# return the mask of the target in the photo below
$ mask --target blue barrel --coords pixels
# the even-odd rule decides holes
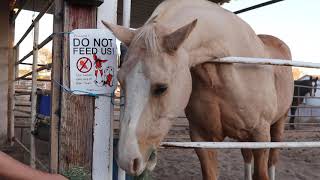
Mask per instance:
[[[45,116],[50,116],[51,112],[51,97],[50,95],[46,95],[38,94],[38,112],[36,113],[41,114]]]
[[[115,158],[113,158],[113,180],[118,180],[118,166],[116,161]],[[115,155],[115,153],[117,149],[118,139],[114,139],[113,146],[114,144],[114,149],[113,147],[114,151],[113,154],[114,156],[112,157],[117,157]],[[126,175],[126,180],[134,180],[134,178],[132,176]]]

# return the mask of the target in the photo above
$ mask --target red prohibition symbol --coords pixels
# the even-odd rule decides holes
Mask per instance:
[[[81,57],[77,62],[77,69],[82,73],[88,73],[92,68],[92,63],[90,59],[86,57]]]

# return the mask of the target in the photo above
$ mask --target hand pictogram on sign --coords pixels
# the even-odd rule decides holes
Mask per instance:
[[[90,59],[86,57],[84,57],[80,58],[77,62],[77,69],[82,73],[88,73],[92,68],[92,63]]]

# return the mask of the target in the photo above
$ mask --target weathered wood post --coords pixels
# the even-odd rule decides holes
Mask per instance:
[[[62,57],[63,57],[62,53],[63,49],[62,48],[64,35],[63,33],[63,22],[64,0],[55,0],[54,19],[53,31],[54,35],[53,40],[53,48],[52,53],[53,51],[52,69],[51,80],[52,78],[51,88],[52,92],[51,93],[52,100],[51,105],[50,140],[50,171],[53,173],[57,173],[59,169],[59,153],[58,155],[59,149],[59,133],[60,115],[61,109],[60,105],[61,93],[61,87],[57,85],[57,83],[61,84],[62,73],[61,75],[62,69]]]
[[[33,56],[32,75],[32,80],[31,99],[31,118],[30,127],[31,131],[35,131],[34,130],[36,119],[36,113],[37,107],[36,109],[37,103],[37,96],[36,92],[37,88],[37,76],[38,74],[36,70],[38,66],[38,49],[39,29],[39,22],[35,22],[34,28],[34,32],[33,51]],[[36,166],[36,161],[35,163],[36,155],[35,138],[32,134],[30,137],[30,153],[31,151],[30,158],[30,163],[31,167],[35,168]]]
[[[10,20],[9,40],[9,50],[10,48],[9,55],[9,60],[8,69],[9,67],[8,76],[8,84],[9,82],[8,89],[8,137],[10,145],[13,145],[13,139],[15,135],[15,128],[14,109],[15,101],[14,97],[15,89],[15,79],[16,75],[15,71],[16,67],[15,62],[16,64],[19,55],[17,51],[19,51],[19,47],[14,48],[14,41],[15,27],[15,23],[13,19]]]
[[[70,87],[71,82],[70,79],[69,38],[68,33],[75,29],[89,29],[97,27],[97,13],[99,19],[109,20],[116,23],[116,14],[117,0],[106,1],[98,13],[95,5],[101,3],[101,0],[81,1],[68,0],[68,1],[56,0],[54,51],[54,60],[58,62],[61,56],[62,66],[57,62],[53,65],[53,91],[52,114],[51,141],[51,171],[56,172],[58,165],[60,172],[64,172],[71,168],[78,167],[83,167],[86,171],[91,172],[92,178],[97,180],[112,179],[113,129],[112,119],[113,109],[110,98],[101,96],[97,99],[87,96],[74,95],[69,92],[61,92],[61,88],[59,84],[61,77],[59,74],[63,74],[61,84],[66,87]],[[61,38],[57,37],[59,33],[64,39],[61,44]],[[61,93],[61,104],[58,98]],[[61,117],[57,116],[61,110]],[[100,23],[99,28],[104,28]],[[59,133],[59,140],[56,138]]]
[[[8,106],[7,102],[8,98],[8,66],[9,60],[8,62],[9,55],[8,39],[9,23],[9,1],[5,0],[6,1],[0,1],[0,25],[1,29],[0,40],[0,90],[0,139],[0,145],[6,142],[7,140],[8,121],[7,114],[7,110]]]
[[[94,119],[94,98],[87,96],[76,96],[64,91],[61,96],[61,104],[60,108],[61,112],[59,144],[59,168],[61,173],[73,167],[84,167],[87,171],[91,172],[92,166],[93,129]],[[62,9],[63,17],[63,32],[69,32],[74,29],[83,28],[96,28],[96,20],[97,8],[94,6],[85,6],[71,3],[68,1],[64,1]],[[64,41],[62,45],[62,67],[61,71],[62,75],[62,84],[67,87],[70,87],[70,69],[68,45],[68,34],[64,34]]]

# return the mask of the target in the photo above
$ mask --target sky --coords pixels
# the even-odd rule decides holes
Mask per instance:
[[[21,11],[16,20],[15,35],[15,44],[21,38],[27,29],[28,29],[32,22],[33,17],[35,18],[38,14],[31,11],[24,10],[22,11]],[[49,14],[45,14],[40,20],[39,25],[39,43],[40,43],[53,33],[53,16]],[[32,50],[33,40],[33,29],[26,38],[20,45],[20,55],[19,53],[20,59],[30,52]],[[52,49],[52,43],[48,43],[44,48],[46,48],[51,51]],[[28,58],[25,62],[33,63],[32,62],[32,57]],[[27,67],[31,68],[32,67],[28,66],[21,65],[18,67],[23,68]]]
[[[257,34],[269,34],[279,38],[289,45],[293,55],[293,59],[297,61],[317,62],[320,63],[320,9],[319,11],[320,4],[320,0],[286,0],[281,2],[254,10],[240,14],[238,15],[247,22],[254,29]],[[31,11],[22,11],[16,21],[16,40],[20,38],[30,25],[34,13]],[[268,0],[231,0],[231,3],[226,3],[223,7],[231,11],[235,11],[241,9],[260,3],[266,2]],[[52,33],[53,15],[45,15],[40,22],[40,34],[39,43]],[[22,57],[30,51],[32,50],[32,41],[33,35],[31,32],[26,41],[21,46],[20,58]],[[320,70],[307,70],[307,73],[312,74],[320,74]],[[47,48],[51,49],[51,43],[47,46]],[[31,59],[27,61],[31,62]]]

